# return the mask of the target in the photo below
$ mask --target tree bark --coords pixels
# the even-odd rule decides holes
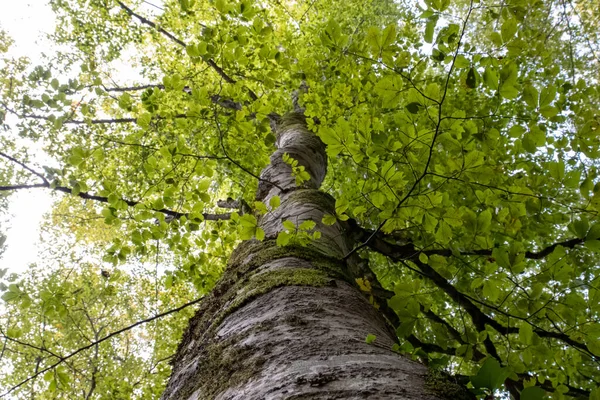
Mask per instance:
[[[318,137],[308,131],[302,115],[292,114],[282,119],[278,128],[277,149],[271,157],[271,163],[263,170],[257,198],[267,204],[273,196],[280,196],[282,205],[259,219],[259,226],[265,230],[266,239],[261,242],[254,240],[243,242],[232,254],[226,272],[212,293],[203,302],[196,316],[192,318],[174,359],[172,376],[161,399],[167,400],[224,399],[423,399],[460,398],[455,394],[440,396],[440,391],[426,383],[429,372],[427,368],[392,351],[396,338],[394,332],[381,314],[358,288],[355,282],[357,257],[342,261],[354,244],[347,225],[340,222],[328,227],[320,222],[326,213],[334,214],[335,199],[318,190],[326,174],[326,160],[325,147]],[[276,236],[283,230],[282,220],[290,220],[297,226],[308,220],[314,221],[321,237],[306,244],[292,243],[283,247],[275,245]],[[284,152],[297,160],[310,175],[310,180],[298,187],[289,165],[281,160]],[[370,344],[366,343],[367,334],[377,338]]]

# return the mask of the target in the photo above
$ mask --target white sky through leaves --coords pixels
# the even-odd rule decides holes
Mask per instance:
[[[15,272],[24,270],[28,264],[35,261],[37,257],[36,247],[39,235],[39,225],[44,213],[50,210],[51,202],[51,197],[49,192],[41,190],[15,192],[10,198],[9,216],[10,220],[6,243],[7,249],[0,261],[0,268],[8,267],[11,271]],[[15,42],[9,51],[8,56],[19,57],[23,56],[28,57],[33,65],[39,62],[42,53],[47,47],[48,41],[44,39],[44,34],[52,31],[54,24],[54,15],[44,0],[26,0],[28,1],[7,2],[0,13],[0,28],[6,31]]]

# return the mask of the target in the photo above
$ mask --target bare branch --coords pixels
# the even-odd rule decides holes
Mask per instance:
[[[218,118],[218,114],[215,109],[214,115],[215,125],[219,134],[220,142],[223,152],[230,162],[237,166],[239,168],[259,181],[264,182],[268,184],[276,187],[283,192],[283,188],[275,183],[262,178],[249,170],[240,164],[235,160],[229,156],[224,144],[223,139],[223,135]]]
[[[180,45],[180,46],[187,47],[186,43],[176,37],[172,34],[161,27],[157,26],[155,23],[140,15],[136,13],[131,9],[121,2],[122,1],[117,0],[117,2],[122,9],[128,14],[133,17],[137,19],[143,24],[147,25],[155,29],[159,32],[167,37],[174,42]],[[217,65],[213,59],[206,60],[207,64],[221,76],[228,83],[234,84],[238,82],[225,73],[223,69]],[[258,98],[256,94],[252,90],[247,88],[249,95],[252,100],[257,100]]]
[[[137,322],[119,330],[110,333],[102,338],[76,350],[69,354],[61,358],[56,362],[49,366],[37,372],[31,376],[15,385],[9,389],[4,393],[0,395],[0,398],[4,397],[25,384],[50,370],[54,369],[63,362],[84,351],[93,347],[122,333],[130,330],[138,326],[155,320],[180,311],[192,305],[199,303],[204,298],[199,298],[174,309],[169,310],[160,314],[154,316]]]
[[[5,334],[0,329],[0,337],[4,338],[4,339],[15,343],[22,346],[31,348],[36,350],[42,352],[46,353],[58,359],[61,359],[62,357],[44,347],[40,347],[33,345],[29,343],[23,342],[17,339],[10,337]]]
[[[0,152],[0,156],[1,156],[19,165],[28,171],[42,179],[43,183],[48,183],[48,182],[44,176],[38,172],[29,167],[25,164],[18,160],[2,152]]]
[[[100,196],[84,192],[79,192],[74,194],[72,189],[64,186],[58,186],[52,187],[51,183],[42,183],[38,184],[31,184],[7,186],[0,186],[0,191],[11,191],[24,189],[45,188],[65,193],[74,195],[87,200],[92,200],[105,203],[108,203],[108,197]],[[230,219],[231,213],[217,214],[202,213],[205,220],[213,221],[226,220]],[[163,208],[164,209],[153,209],[152,207],[151,211],[155,211],[172,217],[178,219],[184,216],[188,217],[189,213],[183,213]],[[133,200],[121,199],[124,202],[131,207],[135,206],[142,203]]]

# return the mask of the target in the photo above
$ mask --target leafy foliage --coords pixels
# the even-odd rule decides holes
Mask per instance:
[[[31,164],[10,139],[2,153],[2,191],[41,187],[73,195],[75,200],[97,203],[83,208],[112,227],[104,261],[118,266],[136,257],[153,258],[157,242],[168,249],[174,263],[163,284],[171,292],[178,282],[191,282],[201,294],[213,285],[237,241],[265,236],[254,215],[240,205],[253,203],[259,171],[268,163],[275,139],[269,125],[293,106],[304,111],[309,126],[327,146],[329,167],[324,189],[336,198],[336,215],[327,215],[323,223],[352,222],[361,241],[355,250],[367,260],[383,286],[395,293],[387,304],[401,340],[398,350],[428,361],[430,365],[471,377],[471,385],[485,395],[502,388],[523,399],[584,397],[597,398],[600,351],[600,249],[599,112],[597,11],[584,2],[426,0],[424,10],[409,2],[315,1],[257,3],[245,0],[167,1],[159,11],[139,2],[56,0],[50,2],[59,19],[54,41],[67,47],[41,66],[1,69],[2,115],[17,120],[11,127],[25,137],[44,140],[46,151],[59,162],[60,168]],[[50,281],[26,279],[19,289],[6,289],[4,296],[31,302],[9,326],[27,332],[43,322],[42,313],[33,318],[28,310],[44,308],[43,289]],[[313,228],[286,221],[277,241],[281,245],[316,238]],[[36,381],[21,389],[76,387],[72,373],[57,369],[46,382]],[[222,198],[237,199],[239,212],[224,215],[217,205]],[[304,167],[288,157],[299,185],[306,179]],[[109,305],[113,300],[99,280],[90,296],[102,296]],[[14,360],[20,377],[33,373],[18,359]],[[49,339],[37,332],[23,338],[34,343]],[[61,289],[66,301],[77,302],[70,287]],[[254,204],[259,214],[270,211],[265,204]],[[75,274],[80,283],[89,273],[85,269]],[[123,288],[115,283],[113,297]]]

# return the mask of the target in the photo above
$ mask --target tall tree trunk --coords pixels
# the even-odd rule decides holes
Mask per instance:
[[[265,181],[259,186],[258,199],[267,203],[274,196],[281,196],[281,207],[261,217],[258,225],[266,231],[266,241],[245,241],[233,252],[224,276],[190,323],[173,363],[173,373],[162,399],[244,399],[439,399],[426,383],[428,368],[392,352],[395,336],[382,315],[365,297],[356,286],[350,263],[342,260],[353,245],[348,227],[340,222],[328,227],[320,222],[326,213],[334,214],[334,199],[318,190],[326,172],[325,147],[318,137],[308,131],[302,114],[291,114],[284,118],[278,128],[277,149],[261,176]],[[283,229],[282,220],[290,220],[297,226],[308,220],[314,221],[322,237],[304,246],[293,244],[279,248],[274,241]],[[310,175],[310,180],[297,188],[290,166],[281,160],[285,152],[298,161]],[[370,334],[376,336],[375,341],[368,345],[364,339]]]

